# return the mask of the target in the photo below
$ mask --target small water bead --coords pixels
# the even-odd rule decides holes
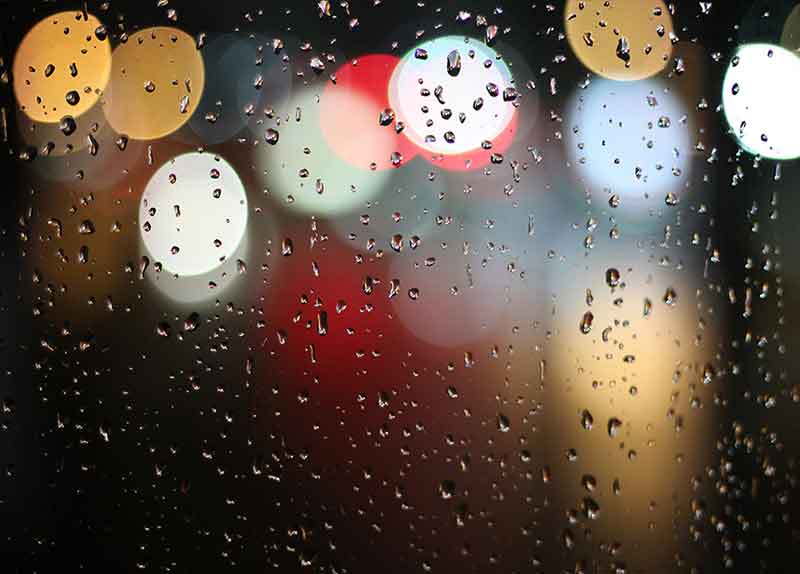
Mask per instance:
[[[458,76],[461,70],[461,58],[460,54],[457,50],[453,50],[448,54],[447,59],[447,71],[450,76],[454,77]]]
[[[72,106],[76,106],[80,101],[80,95],[77,91],[73,90],[66,93],[65,99],[68,104]]]

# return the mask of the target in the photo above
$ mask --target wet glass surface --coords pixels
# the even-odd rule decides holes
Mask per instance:
[[[228,2],[97,0],[83,2],[0,2],[0,123],[6,190],[0,233],[0,505],[3,572],[308,572],[772,573],[797,572],[800,533],[797,458],[800,448],[795,317],[800,266],[794,254],[800,148],[800,9],[790,0],[667,2],[660,0],[570,0],[552,3],[406,0]]]

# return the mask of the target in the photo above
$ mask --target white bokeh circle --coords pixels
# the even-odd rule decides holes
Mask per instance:
[[[632,208],[646,209],[663,202],[666,192],[679,192],[688,179],[688,173],[691,163],[691,136],[687,121],[682,121],[689,111],[679,97],[668,90],[664,83],[654,80],[644,80],[637,82],[619,82],[597,78],[584,90],[578,90],[567,105],[566,120],[569,126],[565,140],[568,159],[574,165],[583,183],[596,191],[605,190],[622,198],[621,210],[626,211]]]
[[[509,68],[493,49],[478,40],[457,36],[446,36],[422,43],[403,57],[397,65],[389,83],[389,101],[397,119],[405,124],[404,133],[417,147],[436,154],[453,155],[479,149],[484,141],[490,141],[499,136],[507,128],[515,113],[510,92],[503,94],[508,89],[515,89]],[[448,56],[456,51],[460,60],[460,70],[456,76],[448,72]],[[450,142],[444,135],[449,132],[453,135]],[[480,99],[482,104],[477,110],[475,104]]]
[[[723,83],[722,100],[727,123],[740,145],[748,152],[775,159],[792,159],[800,156],[800,117],[797,113],[797,95],[800,91],[800,59],[793,53],[776,45],[766,44],[747,44],[739,47],[728,66]]]
[[[162,264],[164,269],[179,276],[191,276],[204,274],[218,267],[235,252],[245,233],[248,213],[247,200],[244,187],[234,168],[225,159],[210,153],[192,152],[175,157],[160,167],[150,179],[141,198],[139,212],[139,230],[146,250],[153,260]]]

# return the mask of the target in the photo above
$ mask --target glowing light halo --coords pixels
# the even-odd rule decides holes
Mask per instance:
[[[593,81],[585,90],[577,90],[566,106],[565,118],[569,126],[565,139],[566,153],[582,183],[591,187],[593,192],[605,190],[609,193],[606,202],[614,195],[619,197],[619,206],[616,210],[620,215],[664,205],[666,194],[671,192],[679,194],[686,183],[691,165],[691,142],[689,128],[681,120],[688,110],[681,100],[666,89],[666,84],[656,80],[644,80],[637,82],[619,82],[599,78]]]
[[[236,284],[242,285],[236,280],[243,271],[241,267],[242,263],[246,262],[250,253],[250,241],[246,233],[234,252],[216,268],[205,273],[188,276],[176,275],[162,268],[159,272],[152,263],[145,271],[144,275],[150,285],[159,293],[174,303],[194,306],[199,303],[217,298],[223,294],[230,296],[230,288]],[[140,237],[140,248],[144,253],[148,249]]]
[[[444,200],[449,183],[445,173],[434,173],[429,164],[418,158],[399,169],[395,169],[389,172],[390,176],[381,194],[363,203],[358,210],[354,210],[331,219],[330,223],[335,233],[345,241],[353,241],[362,249],[368,241],[374,239],[380,249],[389,250],[392,237],[398,233],[407,239],[416,234],[426,234],[436,226],[436,217],[451,204]]]
[[[672,52],[671,36],[673,32],[672,18],[663,0],[654,0],[647,2],[640,0],[568,0],[564,10],[565,29],[569,45],[581,63],[593,72],[605,78],[616,80],[639,80],[653,76],[665,67]]]
[[[742,147],[750,153],[774,159],[793,159],[800,156],[800,117],[797,113],[797,94],[800,89],[800,59],[793,53],[779,46],[768,44],[746,44],[739,47],[730,62],[723,81],[722,92],[722,102],[726,120],[734,136]]]
[[[423,157],[447,158],[447,167],[464,168],[464,161],[472,157],[463,155],[482,151],[476,158],[485,157],[487,164],[491,153],[501,153],[513,138],[512,120],[516,117],[516,109],[510,99],[515,88],[509,68],[494,50],[478,40],[457,36],[445,36],[424,42],[406,54],[397,65],[389,83],[389,102],[398,119],[406,125],[403,132],[422,152]],[[460,63],[458,74],[449,73],[448,55],[458,52]],[[494,142],[492,150],[483,150],[481,144],[486,141]],[[448,134],[452,134],[452,142],[447,141]],[[464,122],[460,122],[460,114],[464,114]],[[436,96],[439,86],[442,94]],[[475,104],[480,99],[482,104]]]
[[[97,103],[79,116],[64,116],[64,126],[60,123],[46,123],[32,120],[22,109],[17,110],[16,117],[17,130],[22,142],[26,145],[34,147],[38,150],[38,157],[56,157],[69,155],[80,151],[90,146],[89,134],[97,140],[100,134],[106,131],[107,123],[100,103]]]
[[[794,6],[784,22],[780,42],[781,46],[791,51],[797,52],[800,48],[800,4]]]
[[[720,334],[725,332],[724,320],[709,320],[709,310],[698,302],[698,290],[703,288],[703,257],[683,248],[657,246],[661,241],[659,230],[649,235],[649,239],[628,237],[597,247],[588,255],[582,245],[583,231],[569,231],[551,242],[560,256],[549,260],[543,278],[552,297],[553,312],[549,315],[548,340],[542,345],[549,381],[559,381],[553,396],[557,398],[541,430],[561,436],[557,449],[567,445],[581,453],[578,472],[591,473],[600,484],[610,485],[619,479],[626,497],[630,495],[642,512],[631,511],[629,519],[644,529],[657,513],[669,521],[669,500],[687,464],[702,469],[708,455],[684,447],[712,437],[718,421],[714,412],[708,412],[721,381],[704,381],[705,366],[718,361]],[[611,267],[620,271],[619,285],[612,290],[605,275]],[[623,422],[613,438],[609,436],[608,425],[613,416]],[[674,288],[678,300],[671,306],[663,301],[667,288]],[[653,484],[663,493],[656,507],[647,504],[654,500]],[[583,319],[586,312],[591,313],[591,329],[585,333]],[[671,265],[663,266],[662,255],[674,257]],[[636,464],[630,464],[628,457],[633,450],[637,455]],[[682,457],[682,465],[673,463],[679,452]],[[587,288],[591,290],[591,304],[587,304]],[[563,459],[565,467],[576,465]],[[647,448],[655,441],[659,448]],[[616,529],[608,526],[608,536]],[[644,314],[650,300],[649,315]]]
[[[358,385],[368,373],[377,373],[401,361],[398,335],[404,334],[402,327],[390,316],[391,307],[386,295],[389,289],[385,261],[333,236],[313,245],[296,243],[292,257],[280,257],[271,268],[282,277],[262,292],[272,325],[258,333],[258,345],[275,356],[277,369],[303,379],[312,378],[335,392]],[[371,292],[364,289],[366,276],[377,280]],[[359,253],[364,259],[355,260]]]
[[[106,34],[97,30],[103,30],[102,24],[95,16],[78,11],[65,11],[48,16],[33,26],[21,41],[15,54],[12,66],[14,94],[21,109],[31,120],[44,123],[57,123],[65,116],[78,117],[91,108],[99,99],[109,80],[112,64],[111,48]]]
[[[193,38],[179,29],[168,27],[151,27],[131,34],[125,43],[118,45],[113,53],[113,66],[104,104],[107,119],[114,130],[133,139],[148,140],[160,138],[173,133],[190,120],[199,103],[205,87],[205,70],[202,56]]]
[[[283,109],[290,97],[292,80],[290,69],[273,50],[266,36],[238,33],[225,33],[212,38],[201,51],[204,59],[206,80],[202,97],[188,125],[205,143],[220,143],[239,133],[250,124],[255,124],[266,105],[276,109]]]
[[[326,217],[339,216],[358,209],[366,202],[378,197],[392,176],[390,170],[371,170],[367,168],[359,168],[341,159],[329,148],[321,129],[319,98],[314,90],[308,89],[296,95],[290,106],[300,110],[299,116],[294,114],[272,127],[263,126],[262,136],[258,146],[254,148],[254,161],[271,198],[286,209]],[[277,140],[272,144],[265,142],[268,130],[274,130]],[[359,96],[353,94],[353,99],[358,100]]]
[[[140,200],[139,209],[139,229],[144,246],[154,263],[161,263],[168,272],[184,277],[200,275],[213,271],[234,254],[246,231],[248,210],[244,186],[232,166],[222,158],[209,153],[189,152],[178,156],[163,164],[151,177]]]
[[[392,161],[392,153],[399,153],[403,162],[408,162],[418,153],[418,149],[401,134],[396,133],[394,124],[380,125],[379,118],[381,113],[390,108],[388,90],[391,76],[399,61],[398,57],[381,54],[369,54],[348,60],[333,73],[337,82],[327,82],[320,98],[320,122],[323,134],[329,147],[342,159],[360,168],[393,169],[397,167]]]
[[[511,312],[509,292],[513,277],[503,271],[503,261],[499,258],[486,258],[486,242],[473,233],[465,234],[457,223],[423,236],[420,246],[412,251],[406,246],[408,253],[394,256],[390,261],[390,277],[399,280],[399,292],[391,301],[397,318],[416,339],[437,347],[454,348],[492,337],[497,333]],[[415,300],[409,294],[411,290],[419,290]]]
[[[102,193],[111,188],[118,189],[114,184],[136,172],[135,167],[145,153],[145,145],[141,142],[129,139],[123,146],[118,134],[103,120],[98,120],[98,130],[93,132],[94,119],[98,113],[104,118],[100,103],[75,121],[78,127],[72,137],[54,140],[61,143],[75,139],[78,144],[68,153],[62,148],[60,154],[55,151],[48,156],[40,154],[35,161],[29,164],[30,170],[43,180],[86,190],[94,190]],[[90,146],[88,139],[90,134],[96,143]],[[40,128],[48,124],[37,124]]]

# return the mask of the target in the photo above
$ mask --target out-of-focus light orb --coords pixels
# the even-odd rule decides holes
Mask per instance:
[[[32,120],[45,123],[58,123],[66,116],[77,117],[84,113],[97,102],[108,82],[112,66],[111,48],[105,29],[100,21],[92,15],[77,11],[65,11],[46,17],[38,23],[25,35],[16,52],[13,63],[13,89],[20,109]]]
[[[511,308],[510,301],[511,285],[514,277],[504,271],[504,262],[499,258],[489,257],[485,237],[473,233],[467,234],[460,230],[456,222],[443,229],[420,237],[419,246],[412,250],[408,238],[404,238],[406,253],[394,256],[391,262],[390,279],[398,282],[397,293],[391,300],[398,319],[417,339],[438,347],[453,348],[496,336]]]
[[[791,11],[785,21],[782,31],[780,42],[781,46],[789,50],[797,52],[800,48],[800,4],[797,4]]]
[[[121,187],[113,185],[138,173],[144,159],[145,143],[136,141],[124,141],[103,121],[95,132],[87,120],[95,115],[97,106],[77,120],[78,130],[69,138],[55,140],[63,145],[64,141],[74,140],[77,144],[68,152],[58,146],[46,157],[41,151],[37,160],[29,164],[30,170],[44,181],[58,182],[67,186],[73,185],[86,191],[91,190],[103,195],[113,193],[122,196]],[[125,189],[130,189],[131,185],[125,185]]]
[[[392,154],[401,154],[404,163],[414,158],[418,150],[402,134],[397,132],[394,124],[386,112],[390,108],[388,92],[389,81],[399,59],[390,55],[374,54],[359,57],[348,61],[333,73],[337,81],[327,83],[321,96],[320,103],[322,133],[331,149],[342,159],[360,168],[392,169],[397,166],[392,162]]]
[[[205,67],[206,85],[198,106],[188,125],[206,143],[219,143],[236,135],[249,123],[255,123],[266,107],[281,111],[289,99],[292,80],[290,67],[282,62],[280,54],[276,54],[267,38],[259,35],[246,35],[242,33],[228,33],[213,38],[202,50]]]
[[[691,138],[688,126],[682,119],[689,111],[679,98],[666,89],[667,85],[659,81],[622,82],[600,79],[594,81],[584,90],[578,90],[568,104],[566,116],[569,128],[566,132],[567,155],[584,185],[588,185],[595,194],[605,190],[610,203],[616,200],[619,212],[663,206],[668,192],[678,194],[687,180],[690,166]]]
[[[358,247],[363,249],[374,241],[379,249],[390,251],[392,241],[398,234],[410,239],[413,235],[424,235],[436,227],[437,218],[445,214],[452,203],[447,192],[448,181],[445,174],[432,171],[430,165],[419,158],[401,169],[390,171],[391,176],[381,194],[375,198],[367,201],[358,209],[331,220],[334,232],[345,241],[352,241]]]
[[[202,274],[187,276],[174,275],[165,269],[159,270],[152,264],[144,271],[144,275],[155,290],[173,303],[193,306],[205,302],[211,302],[225,293],[227,298],[238,296],[246,285],[244,281],[236,281],[247,269],[247,260],[250,250],[248,236],[245,235],[236,250],[227,259],[214,269]],[[233,284],[237,287],[231,291]]]
[[[101,104],[97,103],[88,110],[79,116],[66,116],[56,123],[46,123],[33,120],[25,114],[24,110],[18,110],[16,117],[17,130],[24,144],[35,147],[38,151],[38,157],[49,157],[69,155],[93,145],[92,139],[98,141],[99,135],[105,131],[113,131],[107,125]]]
[[[571,48],[583,65],[598,75],[615,80],[638,80],[652,76],[662,70],[669,60],[672,50],[673,23],[669,10],[662,0],[568,0],[564,13],[566,33]]]
[[[207,273],[218,267],[235,252],[246,231],[248,211],[245,189],[235,169],[222,158],[209,153],[190,152],[176,157],[159,168],[149,181],[141,198],[139,210],[139,228],[144,245],[154,263],[161,263],[164,269],[179,276],[192,276]]]
[[[105,113],[115,131],[134,139],[149,140],[169,135],[185,124],[192,116],[202,97],[205,81],[204,62],[193,38],[180,30],[168,27],[153,27],[131,34],[125,43],[121,44],[114,50],[112,72],[106,97]]]
[[[563,383],[574,408],[589,408],[598,420],[606,420],[606,416],[617,415],[626,420],[648,421],[666,411],[676,389],[683,395],[695,384],[702,381],[704,367],[715,359],[718,331],[696,299],[700,285],[691,277],[702,277],[703,259],[676,256],[672,264],[664,264],[665,257],[669,262],[669,251],[656,246],[659,240],[627,240],[600,248],[587,257],[578,234],[568,246],[560,239],[562,259],[551,259],[544,276],[553,297],[552,331],[554,344],[547,351],[549,368]]]
[[[431,154],[451,156],[481,149],[485,142],[492,142],[506,132],[516,113],[513,102],[518,96],[509,68],[494,50],[478,40],[457,36],[446,36],[422,43],[403,57],[397,65],[389,83],[389,101],[397,120],[405,125],[403,132],[415,145]],[[487,158],[493,152],[503,153],[499,148],[484,152]]]
[[[748,152],[775,159],[792,159],[800,156],[800,116],[797,112],[797,95],[800,91],[800,59],[793,53],[778,46],[767,44],[748,44],[739,47],[730,62],[723,81],[722,103],[728,125],[740,145]]]
[[[275,122],[272,127],[263,126],[259,145],[255,149],[257,168],[263,172],[262,179],[266,189],[274,200],[287,209],[324,217],[341,215],[360,208],[367,202],[377,197],[384,189],[391,175],[390,171],[357,167],[339,158],[328,145],[322,132],[320,113],[320,98],[311,90],[298,95],[290,106],[294,111],[279,123]],[[353,105],[370,105],[360,96],[352,93]]]

